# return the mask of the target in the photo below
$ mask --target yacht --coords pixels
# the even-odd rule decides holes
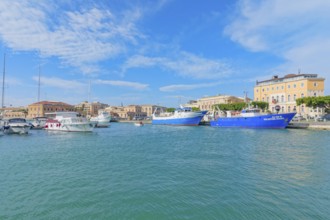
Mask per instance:
[[[108,112],[104,111],[102,112],[100,112],[98,116],[94,117],[91,118],[90,121],[96,123],[96,127],[109,127],[111,118],[111,116]]]
[[[4,133],[9,134],[27,134],[31,128],[32,126],[31,124],[26,121],[26,119],[22,118],[12,118],[5,121],[4,128]]]
[[[77,132],[92,132],[95,126],[95,123],[89,121],[84,117],[79,117],[77,112],[54,112],[56,113],[48,114],[53,116],[55,118],[48,119],[46,122],[45,126],[45,130],[52,131],[56,131]]]

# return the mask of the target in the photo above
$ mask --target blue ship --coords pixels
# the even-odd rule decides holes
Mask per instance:
[[[231,116],[227,111],[227,117],[219,117],[215,120],[209,122],[212,127],[231,127],[252,128],[266,128],[283,129],[287,127],[289,123],[295,115],[297,113],[290,113],[268,114],[260,114],[260,109],[246,109],[248,110],[243,110],[239,116]]]
[[[207,112],[208,111],[194,111],[189,107],[180,107],[175,110],[175,111],[171,113],[167,112],[159,114],[153,114],[152,123],[154,125],[175,125],[194,126],[198,126],[200,122],[204,116]]]

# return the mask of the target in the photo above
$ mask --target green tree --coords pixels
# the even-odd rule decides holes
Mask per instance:
[[[300,98],[296,99],[296,104],[299,106],[303,104],[304,104],[308,107],[317,108],[317,107],[321,108],[325,108],[325,110],[328,114],[330,111],[330,96],[319,96],[317,97],[308,97]]]
[[[166,112],[174,112],[175,110],[175,108],[168,108],[167,107]]]
[[[218,104],[213,106],[214,108],[218,107],[221,111],[241,111],[242,109],[247,107],[247,104],[244,102],[240,102],[242,103],[238,103],[222,104]]]
[[[200,108],[196,107],[192,107],[192,111],[200,111]]]
[[[264,111],[268,109],[269,105],[269,104],[268,102],[258,101],[253,101],[251,102],[252,106],[253,106],[257,107],[263,110]]]

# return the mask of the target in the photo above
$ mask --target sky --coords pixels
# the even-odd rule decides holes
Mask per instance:
[[[169,107],[174,107],[204,97],[222,94],[243,97],[246,90],[248,97],[253,98],[253,91],[256,81],[269,79],[274,75],[282,76],[293,73],[313,73],[325,78],[325,95],[330,95],[330,0],[210,0],[206,1],[200,0],[61,0],[0,0],[0,70],[2,76],[5,62],[5,85],[4,102],[5,106],[26,106],[39,100],[60,101],[74,105],[84,101],[105,103],[110,105],[153,104]],[[40,74],[40,88],[38,85]]]

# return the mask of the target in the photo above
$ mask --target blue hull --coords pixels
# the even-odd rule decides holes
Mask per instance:
[[[221,117],[216,120],[210,122],[211,127],[232,127],[253,128],[273,128],[282,129],[286,128],[289,123],[292,119],[296,113],[284,113],[282,114],[274,114],[264,115],[249,117]]]
[[[165,119],[153,119],[152,122],[153,125],[173,125],[177,126],[181,125],[186,126],[198,126],[203,117],[206,113],[208,111],[206,111],[202,113],[203,114],[195,117],[185,118],[181,118]]]

